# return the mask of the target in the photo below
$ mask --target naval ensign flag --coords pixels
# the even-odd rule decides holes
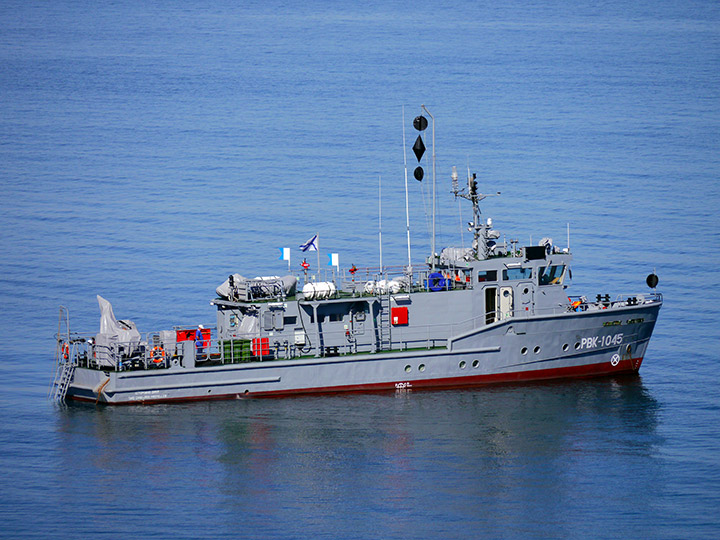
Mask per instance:
[[[300,246],[300,250],[304,252],[309,251],[318,251],[318,233],[306,242]]]
[[[317,251],[317,258],[318,278],[319,280],[320,266],[319,243],[318,234],[315,234],[312,238],[300,246],[300,250],[304,252],[311,251]]]

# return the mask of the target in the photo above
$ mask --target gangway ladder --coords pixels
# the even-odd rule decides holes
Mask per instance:
[[[77,350],[70,340],[69,319],[69,311],[64,306],[60,306],[59,311],[58,328],[58,332],[56,336],[55,375],[48,397],[54,402],[59,403],[63,403],[65,399],[69,386],[73,378],[76,365],[77,365]]]
[[[379,297],[380,303],[379,323],[378,325],[379,351],[390,351],[392,346],[391,327],[390,293],[389,288],[385,291],[380,293]]]

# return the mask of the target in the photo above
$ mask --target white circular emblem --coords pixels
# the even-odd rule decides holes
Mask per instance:
[[[616,352],[611,358],[611,365],[614,367],[618,365],[620,361],[620,357]]]

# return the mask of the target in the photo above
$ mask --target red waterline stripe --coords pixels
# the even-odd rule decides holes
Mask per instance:
[[[616,366],[612,366],[610,362],[568,367],[495,374],[418,380],[414,381],[396,381],[370,384],[307,388],[260,392],[236,393],[185,397],[112,402],[100,402],[104,404],[123,405],[154,404],[180,402],[238,399],[240,398],[296,396],[310,394],[325,394],[374,392],[401,389],[444,388],[457,388],[495,384],[537,381],[556,379],[592,377],[597,376],[636,373],[642,364],[643,358],[624,360]],[[89,398],[78,396],[68,396],[68,398],[78,401],[96,403],[96,398]]]

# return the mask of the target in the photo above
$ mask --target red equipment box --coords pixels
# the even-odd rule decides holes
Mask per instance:
[[[252,338],[252,354],[255,356],[264,356],[269,355],[269,338]]]
[[[194,341],[197,329],[186,329],[182,330],[176,330],[176,342],[189,341]],[[211,333],[211,329],[200,329],[203,337],[203,347],[207,347],[210,345]]]
[[[395,307],[391,308],[391,319],[392,325],[408,325],[408,308],[404,306],[402,307]]]

